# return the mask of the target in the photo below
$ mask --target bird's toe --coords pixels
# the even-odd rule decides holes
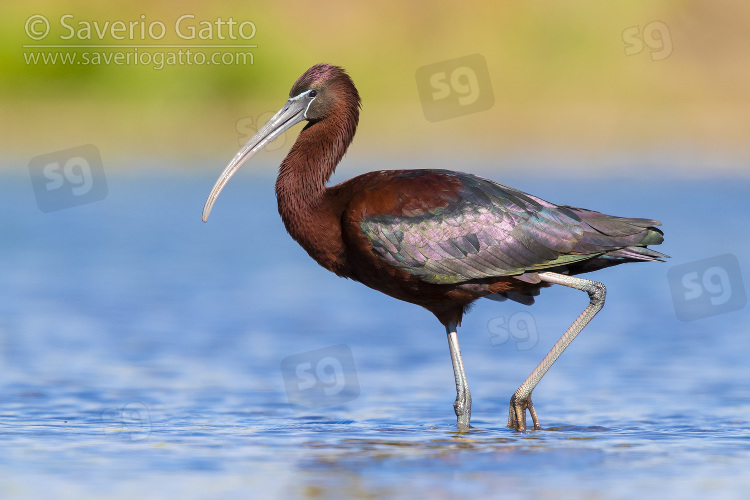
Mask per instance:
[[[515,394],[514,394],[510,401],[508,425],[509,428],[519,431],[526,431],[526,411],[528,410],[532,418],[534,430],[540,430],[541,429],[538,417],[532,403],[530,395],[526,397],[521,397]]]

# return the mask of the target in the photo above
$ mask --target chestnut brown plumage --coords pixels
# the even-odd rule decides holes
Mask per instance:
[[[605,286],[575,275],[627,262],[660,260],[666,256],[646,247],[664,240],[655,220],[615,217],[579,208],[559,206],[498,183],[469,174],[445,170],[396,170],[371,172],[330,187],[325,186],[354,137],[359,117],[360,97],[349,75],[340,67],[320,63],[306,71],[293,86],[287,103],[243,148],[221,174],[204,207],[203,218],[206,222],[216,198],[230,177],[255,153],[297,122],[308,121],[280,167],[276,188],[279,212],[288,232],[316,262],[339,276],[352,279],[395,298],[422,306],[433,313],[446,328],[456,381],[457,397],[454,407],[459,429],[469,428],[471,399],[455,332],[470,304],[482,296],[531,304],[541,288],[557,283],[588,292],[591,302],[511,398],[508,427],[525,430],[527,408],[537,429],[541,428],[531,400],[531,392],[565,348],[603,305]]]

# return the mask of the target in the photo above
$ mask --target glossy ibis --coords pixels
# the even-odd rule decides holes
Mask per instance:
[[[311,67],[293,85],[287,103],[246,143],[221,174],[207,200],[201,217],[206,221],[221,190],[240,167],[274,138],[301,121],[308,121],[280,167],[276,185],[278,209],[287,231],[318,264],[340,276],[349,278],[398,299],[422,306],[433,313],[446,328],[458,395],[454,404],[459,429],[470,428],[471,398],[455,332],[470,304],[481,297],[531,304],[541,288],[557,284],[585,291],[591,299],[589,304],[510,399],[508,427],[525,431],[527,409],[533,418],[534,429],[541,429],[531,398],[531,392],[567,346],[603,306],[606,290],[603,284],[573,276],[626,262],[659,260],[667,256],[646,248],[664,241],[656,220],[616,217],[569,206],[559,206],[517,190],[471,174],[445,170],[391,170],[371,172],[330,187],[325,186],[355,135],[361,104],[359,94],[347,73],[340,67],[324,64]]]

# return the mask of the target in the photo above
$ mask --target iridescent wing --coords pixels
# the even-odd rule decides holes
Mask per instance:
[[[379,183],[375,183],[360,197],[357,221],[360,229],[372,245],[372,252],[385,261],[430,283],[451,284],[477,279],[504,276],[519,276],[525,273],[567,265],[608,254],[614,259],[654,260],[660,254],[641,247],[661,242],[661,232],[651,226],[660,224],[654,220],[620,218],[566,206],[558,206],[509,187],[469,174],[436,170],[393,171]],[[379,213],[363,211],[362,207],[376,207]]]

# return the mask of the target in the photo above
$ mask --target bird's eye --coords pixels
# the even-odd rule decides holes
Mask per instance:
[[[313,98],[317,96],[317,90],[313,89],[308,93],[309,97],[313,97]]]

